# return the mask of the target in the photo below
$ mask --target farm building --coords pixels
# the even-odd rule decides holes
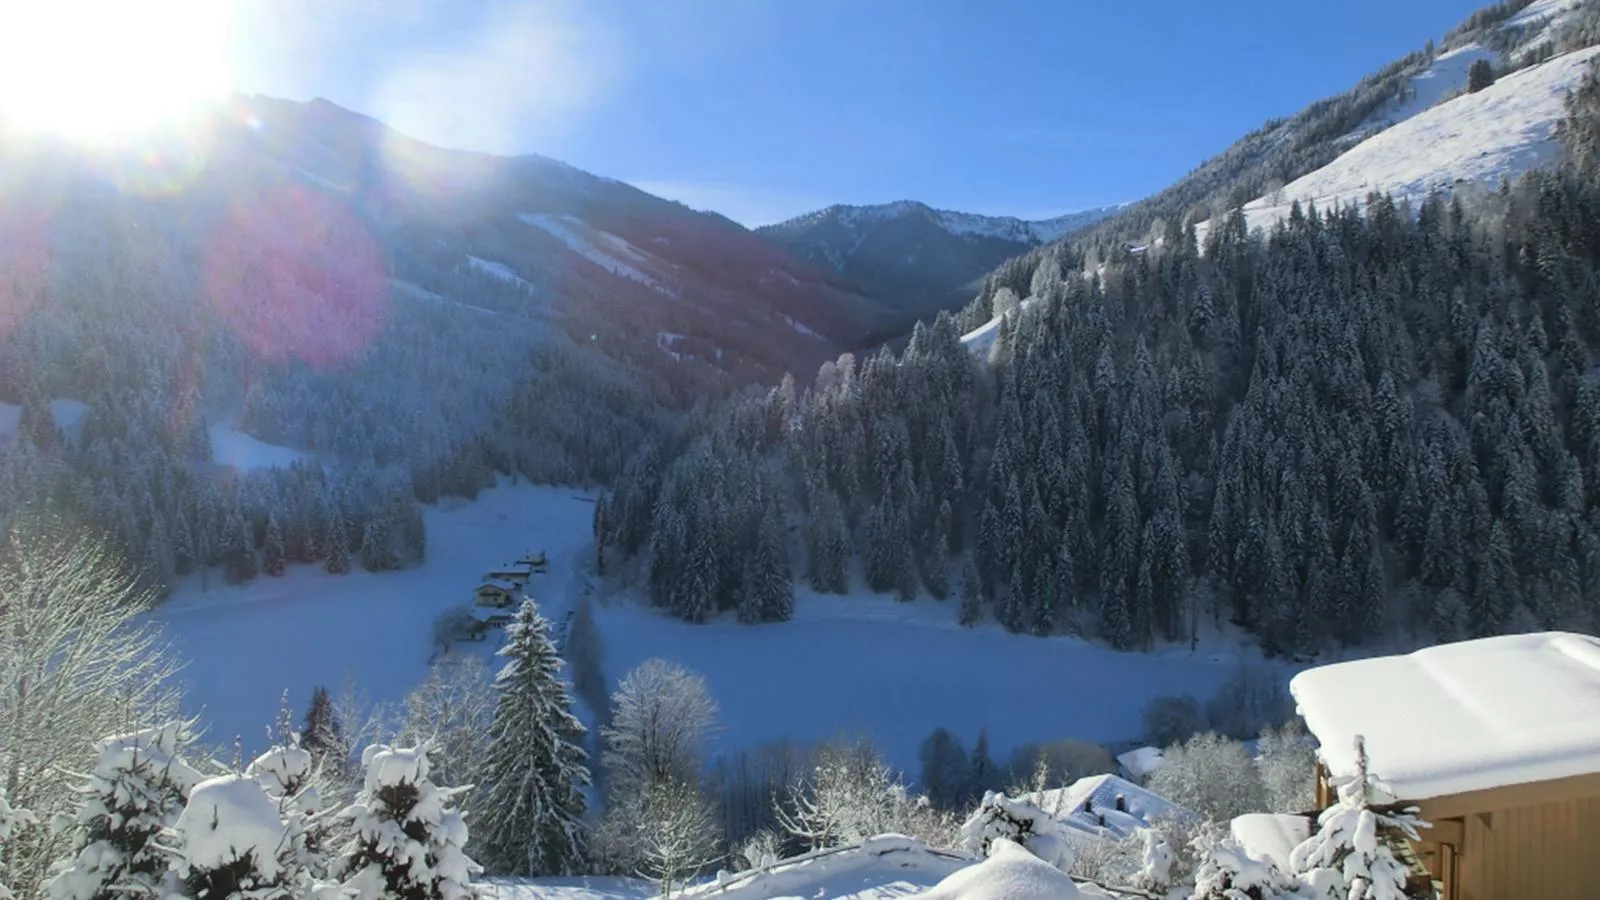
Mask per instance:
[[[474,590],[476,605],[480,607],[505,608],[516,602],[521,592],[521,584],[503,579],[487,579]]]
[[[1291,691],[1310,732],[1319,740],[1318,803],[1325,807],[1334,800],[1330,779],[1354,772],[1356,736],[1363,737],[1371,774],[1396,804],[1415,807],[1430,825],[1411,849],[1436,884],[1441,900],[1497,900],[1526,897],[1544,900],[1579,900],[1595,896],[1600,877],[1600,781],[1600,639],[1580,634],[1543,633],[1489,638],[1431,647],[1409,654],[1338,663],[1304,671],[1291,680]]]
[[[513,563],[496,567],[485,573],[484,577],[485,581],[504,581],[519,585],[526,584],[531,577],[532,569],[528,565],[521,563]]]

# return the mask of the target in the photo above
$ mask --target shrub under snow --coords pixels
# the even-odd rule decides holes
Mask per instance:
[[[1074,855],[1067,827],[1031,802],[1010,797],[998,792],[989,792],[984,797],[978,809],[961,827],[962,846],[969,852],[992,857],[996,844],[1010,844],[1022,847],[1036,857],[1064,872],[1071,868]]]
[[[177,755],[189,740],[186,723],[176,721],[160,727],[101,740],[98,761],[82,790],[84,798],[76,823],[82,834],[75,857],[43,886],[51,900],[96,900],[114,889],[120,895],[152,894],[163,881],[169,861],[152,839],[179,820],[185,798],[201,777]]]
[[[175,870],[184,883],[188,896],[204,898],[289,896],[284,884],[286,871],[279,854],[287,846],[287,828],[279,816],[278,803],[269,796],[255,778],[239,774],[230,774],[208,779],[195,786],[174,828],[177,838]]]
[[[430,782],[428,758],[424,747],[399,749],[373,744],[362,755],[366,773],[363,790],[345,814],[352,820],[356,835],[344,854],[345,894],[358,900],[381,900],[398,897],[408,900],[470,900],[475,896],[469,880],[480,869],[463,851],[469,834],[462,814],[448,804],[463,788],[441,788]]]

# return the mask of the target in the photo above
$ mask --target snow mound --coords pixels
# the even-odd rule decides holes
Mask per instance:
[[[1118,763],[1131,779],[1142,780],[1155,772],[1164,763],[1164,755],[1162,750],[1156,747],[1144,746],[1122,753],[1116,757]]]
[[[362,763],[365,768],[365,784],[367,792],[375,792],[381,788],[407,784],[417,785],[428,777],[429,766],[426,754],[421,748],[392,748],[381,745],[370,745],[363,751]]]
[[[955,872],[974,863],[970,858],[931,850],[915,839],[898,835],[884,835],[856,844],[816,851],[695,888],[678,895],[686,900],[773,900],[795,898],[810,900],[878,900],[921,895],[917,892],[932,887]]]
[[[993,842],[988,859],[953,874],[928,891],[918,896],[926,900],[1072,900],[1084,896],[1074,881],[1061,870],[1043,861],[1014,842],[1002,839]]]
[[[1253,859],[1269,862],[1285,873],[1291,870],[1291,855],[1295,847],[1305,841],[1311,834],[1311,820],[1307,816],[1260,813],[1254,813],[1237,817],[1230,822],[1230,835],[1244,854]]]
[[[1495,637],[1430,647],[1413,653],[1338,663],[1303,671],[1289,685],[1308,728],[1320,744],[1319,755],[1333,777],[1349,777],[1356,771],[1355,737],[1363,735],[1372,775],[1395,800],[1417,800],[1600,771],[1600,637],[1554,632]],[[1386,704],[1373,699],[1393,696],[1397,685],[1404,686],[1403,698]]]
[[[1359,143],[1327,165],[1296,180],[1278,192],[1246,204],[1244,211],[1250,229],[1268,228],[1289,215],[1292,204],[1314,202],[1319,208],[1362,203],[1370,192],[1387,193],[1399,200],[1419,201],[1434,192],[1473,182],[1491,190],[1500,180],[1552,164],[1561,149],[1555,131],[1564,114],[1566,92],[1577,84],[1600,47],[1589,47],[1508,75],[1476,94],[1464,94],[1419,113]]]
[[[307,457],[296,449],[265,443],[246,433],[222,426],[211,426],[209,430],[213,459],[218,464],[240,471],[249,471],[274,468],[285,468]]]
[[[524,213],[517,216],[520,221],[540,229],[561,241],[570,249],[615,275],[645,284],[665,293],[672,293],[658,281],[628,262],[623,258],[642,263],[654,258],[638,249],[619,236],[593,228],[575,217],[560,215]]]
[[[276,853],[286,840],[286,828],[280,820],[278,806],[252,777],[231,774],[208,779],[195,786],[175,828],[180,836],[183,857],[188,865],[203,869],[218,869],[252,855],[257,869],[267,878],[275,877],[280,868]]]
[[[493,879],[476,882],[474,886],[481,900],[651,900],[658,897],[656,885],[648,881],[626,877],[583,876],[579,877],[551,877],[512,879]]]
[[[245,774],[256,779],[268,792],[282,796],[290,793],[295,786],[304,784],[312,773],[313,761],[311,754],[301,747],[276,746],[257,757],[247,768]]]

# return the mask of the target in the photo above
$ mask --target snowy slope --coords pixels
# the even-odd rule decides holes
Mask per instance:
[[[472,592],[485,570],[528,551],[548,551],[551,571],[533,584],[535,593],[552,617],[560,615],[566,598],[575,550],[589,535],[593,506],[569,489],[501,486],[483,493],[475,502],[425,508],[428,542],[427,561],[416,569],[375,575],[357,568],[346,576],[329,576],[316,566],[296,566],[280,579],[263,576],[243,586],[224,586],[214,574],[209,589],[192,579],[154,613],[187,666],[179,676],[187,690],[185,710],[200,715],[211,739],[227,741],[241,734],[248,749],[259,746],[286,687],[296,708],[303,709],[314,686],[323,685],[336,693],[348,675],[376,702],[397,702],[427,674],[433,617],[447,607],[472,601]],[[492,653],[494,642],[470,645],[474,652]]]
[[[1386,192],[1399,199],[1418,201],[1434,191],[1469,183],[1491,188],[1501,179],[1549,165],[1558,157],[1559,143],[1554,130],[1564,114],[1564,96],[1581,78],[1588,63],[1600,50],[1593,46],[1508,75],[1478,93],[1459,96],[1416,115],[1361,142],[1328,165],[1288,184],[1282,191],[1250,202],[1243,208],[1250,228],[1267,228],[1288,215],[1293,202],[1315,202],[1319,208],[1363,202],[1370,192]]]
[[[881,900],[918,896],[954,873],[973,865],[973,861],[953,854],[933,852],[911,838],[884,836],[857,844],[825,850],[782,861],[767,868],[734,876],[721,885],[712,883],[679,895],[684,900],[775,900],[779,898],[805,898],[809,900]]]
[[[1468,84],[1468,70],[1473,63],[1481,59],[1494,63],[1498,62],[1499,54],[1476,43],[1470,43],[1439,54],[1427,69],[1410,78],[1405,95],[1377,110],[1364,122],[1353,131],[1351,135],[1363,135],[1407,120],[1433,107],[1451,95],[1461,91]]]
[[[600,606],[595,611],[606,649],[604,669],[610,683],[650,657],[667,657],[703,673],[722,711],[714,751],[745,748],[786,737],[804,741],[830,739],[843,730],[870,736],[891,764],[917,777],[919,744],[935,727],[947,727],[969,744],[987,727],[994,754],[1001,759],[1022,743],[1071,737],[1106,743],[1130,739],[1142,733],[1141,709],[1152,696],[1189,693],[1207,699],[1236,668],[1235,658],[1121,653],[1068,637],[1041,638],[1008,633],[994,624],[962,629],[956,622],[956,603],[923,599],[909,604],[864,592],[849,596],[819,595],[797,587],[795,619],[790,622],[748,627],[726,619],[692,625],[641,607],[631,599]]]
[[[517,216],[520,221],[542,230],[566,244],[568,248],[616,275],[640,282],[667,293],[672,293],[658,281],[629,262],[642,263],[654,258],[618,236],[592,228],[582,221],[570,216],[524,213]]]
[[[511,267],[501,262],[481,258],[469,255],[468,259],[470,264],[477,269],[506,281],[512,282],[530,289],[534,287],[531,283],[519,277]]]
[[[1000,327],[1006,315],[1018,316],[1021,312],[1011,312],[993,318],[984,324],[962,336],[959,340],[973,353],[981,359],[987,359],[998,338]],[[1035,296],[1030,296],[1021,301],[1019,310],[1027,310],[1036,305],[1039,298]]]

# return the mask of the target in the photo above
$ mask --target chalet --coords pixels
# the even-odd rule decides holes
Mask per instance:
[[[479,606],[473,610],[474,626],[472,630],[473,639],[482,639],[491,628],[502,628],[511,622],[513,615],[510,609]]]
[[[1190,812],[1149,790],[1114,774],[1100,774],[1079,779],[1067,787],[1022,795],[1026,800],[1067,828],[1073,836],[1089,839],[1106,838],[1123,839],[1161,819],[1192,816]]]
[[[1371,774],[1395,805],[1414,806],[1430,825],[1410,849],[1443,900],[1564,899],[1592,898],[1600,888],[1600,818],[1600,639],[1582,634],[1544,633],[1489,638],[1431,647],[1409,654],[1338,663],[1303,671],[1291,681],[1291,691],[1308,728],[1318,741],[1317,801],[1322,808],[1335,801],[1331,780],[1354,772],[1356,736],[1362,736]]]
[[[520,595],[522,584],[508,580],[491,578],[484,581],[475,590],[476,607],[507,608],[514,604]]]
[[[501,581],[513,583],[519,586],[527,583],[531,577],[532,571],[530,566],[519,562],[500,566],[485,573],[484,577],[485,581]]]

